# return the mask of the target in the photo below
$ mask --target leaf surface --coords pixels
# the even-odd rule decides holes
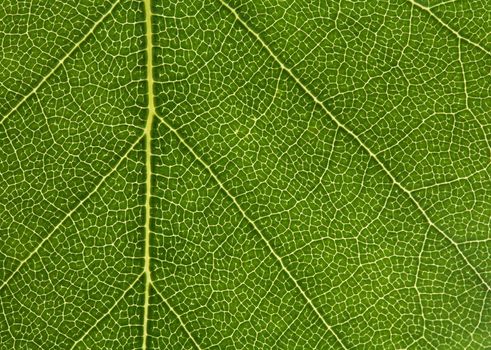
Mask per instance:
[[[491,347],[491,9],[489,1],[351,1],[256,0],[170,1],[6,1],[0,5],[0,349],[483,349]]]

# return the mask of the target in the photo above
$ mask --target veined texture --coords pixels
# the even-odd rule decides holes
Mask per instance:
[[[166,1],[146,0],[4,1],[0,5],[0,349],[487,349],[491,347],[491,11],[490,1],[437,1],[409,0],[371,1],[192,0]]]

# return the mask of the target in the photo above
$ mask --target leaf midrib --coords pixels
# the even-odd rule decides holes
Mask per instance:
[[[143,350],[147,350],[149,309],[151,284],[151,268],[150,264],[151,260],[150,252],[151,218],[152,177],[152,130],[155,111],[154,98],[155,100],[153,73],[153,40],[152,19],[151,0],[144,0],[145,22],[146,39],[147,73],[147,99],[148,103],[147,108],[147,117],[146,126],[144,131],[145,143],[145,170],[146,174],[145,187],[145,219],[144,230],[145,234],[144,261],[145,290],[144,297],[143,341],[142,346]]]

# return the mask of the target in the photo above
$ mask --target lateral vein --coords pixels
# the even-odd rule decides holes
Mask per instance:
[[[81,337],[76,340],[70,348],[70,350],[75,348],[77,344],[78,344],[83,341],[88,334],[95,328],[96,328],[99,323],[107,316],[111,313],[131,289],[133,289],[133,288],[143,275],[143,273],[140,273],[133,282],[129,285],[127,289],[122,292],[121,295],[105,313],[98,319],[94,322],[93,323]]]
[[[459,254],[485,287],[491,291],[491,286],[481,275],[474,265],[472,265],[454,240],[435,224],[420,204],[413,195],[411,191],[405,188],[392,174],[381,160],[369,148],[361,139],[361,138],[340,121],[327,109],[322,101],[294,74],[292,70],[287,67],[256,32],[239,16],[236,10],[229,5],[223,0],[219,0],[235,17],[238,22],[252,35],[253,35],[262,46],[276,62],[295,82],[336,124],[339,127],[355,139],[358,143],[377,163],[397,187],[407,194],[412,203],[416,206],[419,212],[423,215],[429,226],[433,227],[438,232],[448,241],[452,244]]]
[[[7,279],[5,279],[0,287],[1,291],[9,282],[19,271],[23,265],[31,259],[39,250],[53,235],[69,217],[71,217],[93,194],[97,192],[102,185],[112,173],[114,173],[123,161],[141,140],[145,134],[142,134],[129,148],[125,153],[118,161],[110,170],[110,171],[103,176],[99,182],[86,197],[85,197],[66,214],[51,231],[36,247],[27,257],[20,261],[19,265],[17,267]]]
[[[179,321],[180,324],[183,329],[192,342],[195,347],[199,350],[201,350],[201,347],[188,329],[186,325],[182,319],[181,315],[177,312],[163,295],[155,286],[152,281],[152,286],[155,291],[160,297],[164,303]]]
[[[439,17],[428,7],[421,4],[415,0],[408,0],[411,4],[427,13],[434,19],[438,22],[446,29],[451,32],[460,40],[466,41],[469,44],[479,49],[488,55],[491,56],[491,52],[479,44],[463,36],[456,30],[451,27],[447,24]]]
[[[0,121],[0,125],[1,124],[16,111],[26,102],[28,98],[35,94],[40,87],[57,71],[59,67],[63,66],[64,62],[91,36],[99,25],[113,12],[114,8],[118,5],[121,0],[116,0],[113,4],[105,14],[97,21],[93,25],[87,33],[74,45],[48,73],[44,76],[32,90],[26,95],[8,112],[4,115]]]
[[[310,298],[303,289],[298,282],[285,265],[280,255],[278,255],[268,240],[256,224],[254,220],[252,220],[229,190],[224,185],[211,168],[194,150],[180,134],[177,130],[164,119],[160,115],[156,114],[156,115],[160,122],[166,126],[178,139],[194,157],[208,172],[221,189],[232,201],[241,214],[246,220],[260,236],[270,251],[270,252],[279,263],[282,270],[294,284],[297,290],[319,318],[327,329],[336,339],[343,349],[347,350],[348,349],[341,340],[331,325],[327,323],[323,316]]]

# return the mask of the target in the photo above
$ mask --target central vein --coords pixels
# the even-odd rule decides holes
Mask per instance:
[[[148,318],[151,283],[150,262],[150,232],[151,234],[150,219],[151,210],[152,170],[151,162],[152,154],[152,131],[153,119],[155,114],[154,95],[153,68],[152,19],[151,0],[144,0],[145,17],[147,70],[148,115],[145,130],[145,148],[146,184],[145,207],[145,239],[144,264],[145,284],[143,334],[143,340],[142,349],[147,350],[148,328]]]

